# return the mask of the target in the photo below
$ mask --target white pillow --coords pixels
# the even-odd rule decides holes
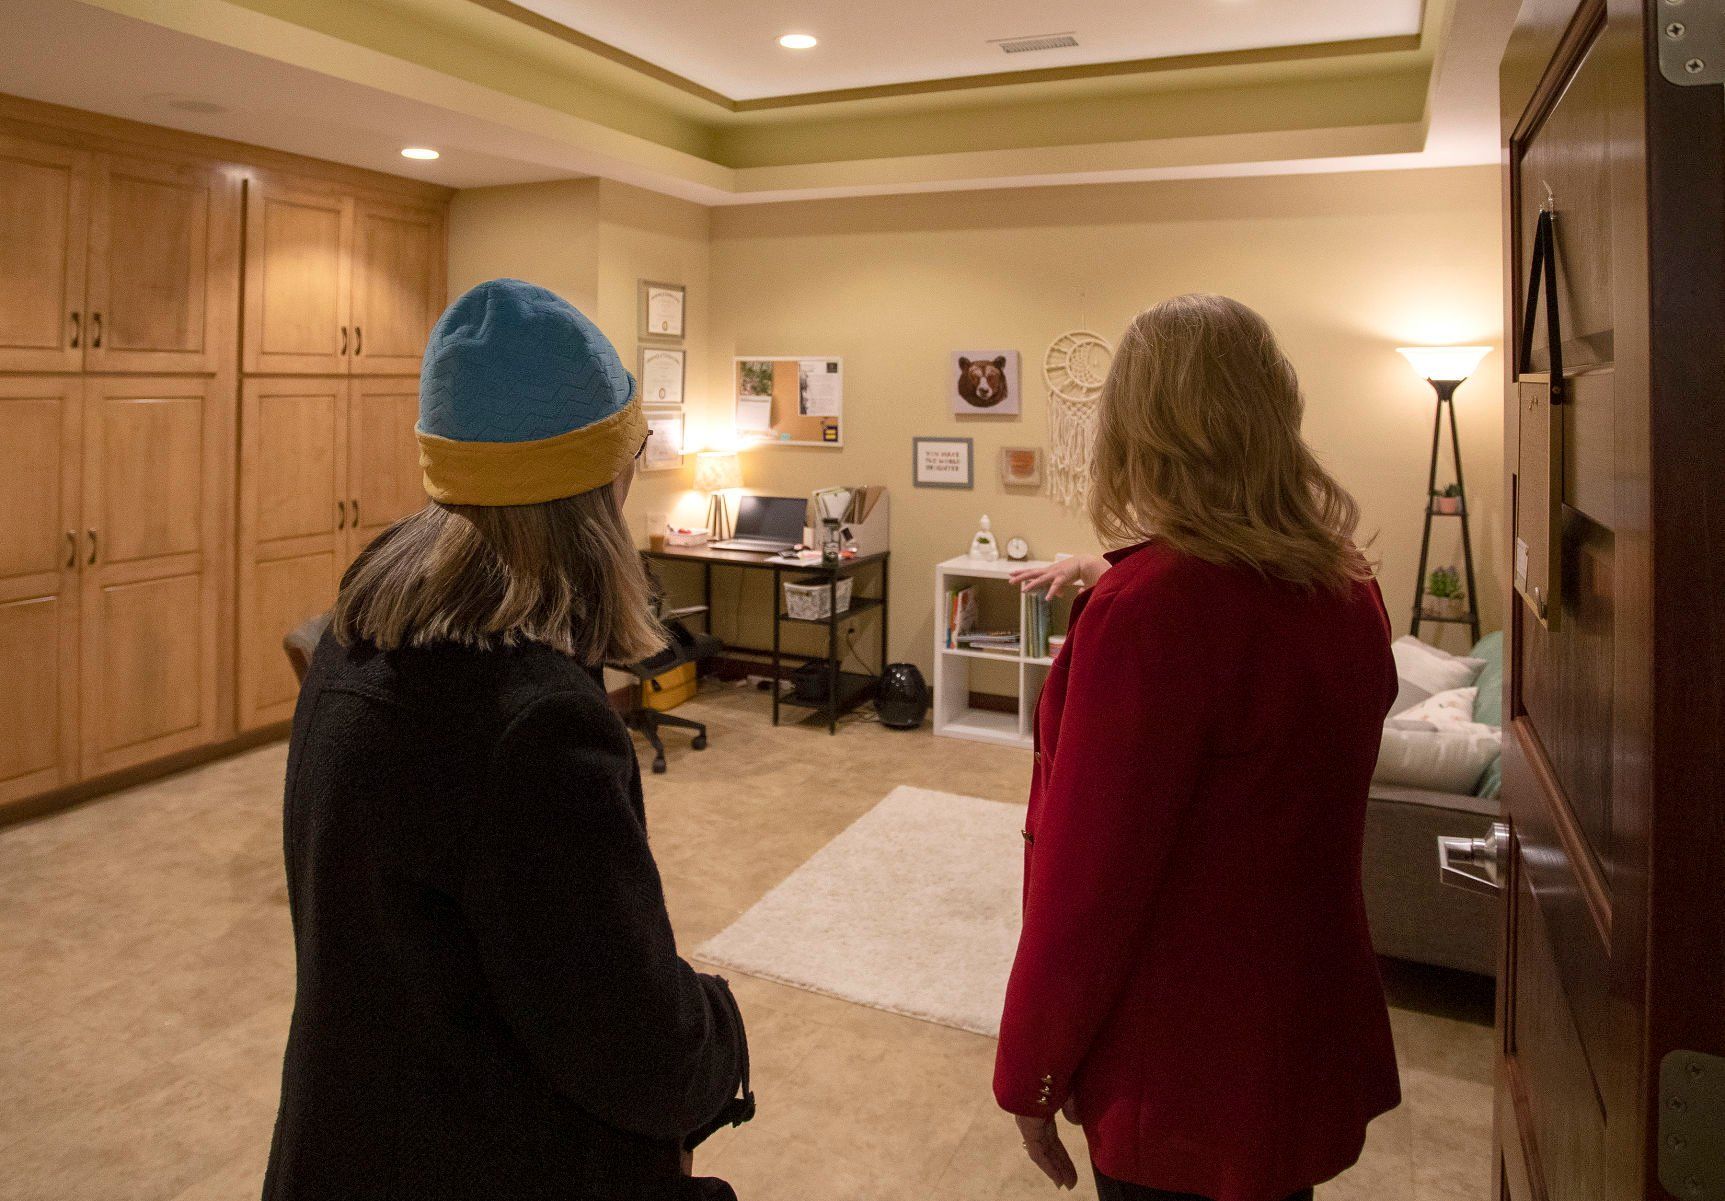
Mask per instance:
[[[1434,728],[1446,728],[1458,725],[1475,725],[1473,714],[1478,687],[1452,689],[1437,693],[1389,719],[1401,728],[1412,728],[1409,722]]]
[[[1397,715],[1440,692],[1474,685],[1480,673],[1486,665],[1486,660],[1452,655],[1410,635],[1404,635],[1391,643],[1399,684],[1397,697],[1390,711],[1390,715]]]
[[[1438,729],[1403,729],[1399,720],[1385,724],[1373,781],[1459,794],[1471,794],[1483,772],[1501,752],[1501,734],[1498,728],[1478,723],[1457,723]]]

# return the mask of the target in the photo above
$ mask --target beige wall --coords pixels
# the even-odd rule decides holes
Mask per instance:
[[[1411,610],[1434,401],[1393,348],[1412,342],[1496,342],[1501,309],[1497,175],[1493,167],[948,193],[715,209],[712,220],[711,392],[724,393],[731,354],[837,354],[846,357],[845,447],[759,449],[744,456],[745,481],[752,489],[796,495],[826,484],[886,483],[894,496],[892,654],[928,667],[932,655],[932,565],[965,550],[983,512],[1001,539],[1021,534],[1037,557],[1098,549],[1084,519],[1041,494],[1003,488],[997,452],[1006,445],[1046,445],[1048,405],[1040,364],[1050,340],[1066,329],[1085,325],[1113,341],[1135,311],[1167,295],[1194,290],[1226,292],[1259,309],[1278,331],[1308,393],[1306,433],[1327,464],[1359,499],[1394,623],[1402,630]],[[1502,621],[1501,360],[1495,352],[1457,395],[1487,630]],[[950,416],[945,379],[951,350],[1015,346],[1022,353],[1022,417]],[[913,488],[910,467],[913,435],[957,435],[975,439],[976,488],[968,492]],[[1434,537],[1434,564],[1460,562],[1459,535],[1449,518]],[[1451,632],[1443,644],[1458,650],[1466,633]]]
[[[1021,534],[1037,556],[1097,549],[1086,522],[1040,493],[1001,487],[996,460],[1001,446],[1047,443],[1042,353],[1059,332],[1084,325],[1112,340],[1135,312],[1165,295],[1191,290],[1224,291],[1260,309],[1277,329],[1307,389],[1306,436],[1360,502],[1397,629],[1410,611],[1434,398],[1393,349],[1409,342],[1497,342],[1501,300],[1496,169],[1460,169],[963,192],[709,209],[603,180],[463,191],[456,199],[451,230],[451,289],[511,273],[557,288],[595,317],[634,370],[637,278],[683,282],[689,289],[689,446],[705,445],[728,434],[732,355],[837,354],[846,358],[846,444],[842,449],[764,448],[744,455],[744,479],[751,490],[796,495],[827,484],[886,483],[894,497],[892,658],[931,664],[932,566],[964,550],[984,511],[1002,539]],[[1501,358],[1494,352],[1458,395],[1486,629],[1502,621]],[[945,396],[950,351],[1015,346],[1022,353],[1021,417],[955,419]],[[951,434],[975,439],[976,487],[970,492],[915,489],[910,480],[911,437]],[[650,514],[698,520],[705,509],[688,469],[644,475],[629,503],[630,523],[644,540]],[[768,640],[766,577],[756,574],[742,596],[730,580],[718,581],[715,624],[719,634],[761,646]],[[1459,562],[1459,538],[1452,519],[1438,525],[1433,563]],[[1452,630],[1443,644],[1458,650],[1466,639]],[[861,646],[872,647],[872,624],[862,623]]]

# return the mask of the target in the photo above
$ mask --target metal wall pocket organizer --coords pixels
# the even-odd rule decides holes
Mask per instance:
[[[1513,579],[1516,591],[1522,595],[1539,621],[1550,630],[1558,628],[1561,578],[1565,381],[1559,313],[1554,201],[1549,193],[1537,219],[1517,363],[1519,416],[1516,478]],[[1533,372],[1534,329],[1543,290],[1548,366],[1545,383],[1524,378]]]
[[[1658,1176],[1663,1187],[1681,1201],[1725,1201],[1725,1057],[1680,1049],[1664,1055],[1660,1065],[1658,1100]]]

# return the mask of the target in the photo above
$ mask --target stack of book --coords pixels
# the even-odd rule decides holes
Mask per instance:
[[[990,632],[973,632],[959,635],[957,641],[960,648],[999,653],[1016,653],[1020,644],[1020,636],[1014,631],[992,631]]]
[[[1030,595],[1027,601],[1025,624],[1025,645],[1028,658],[1047,658],[1050,654],[1050,603],[1045,594],[1038,592]]]
[[[974,587],[948,590],[945,626],[945,646],[951,650],[962,645],[960,639],[974,632],[977,614],[977,601]]]

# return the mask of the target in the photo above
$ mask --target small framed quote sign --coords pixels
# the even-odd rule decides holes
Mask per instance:
[[[974,483],[973,449],[972,438],[959,438],[915,437],[913,441],[913,482],[915,486],[970,489]]]
[[[682,339],[685,335],[686,290],[683,285],[643,280],[639,280],[639,322],[638,337],[665,339]]]

